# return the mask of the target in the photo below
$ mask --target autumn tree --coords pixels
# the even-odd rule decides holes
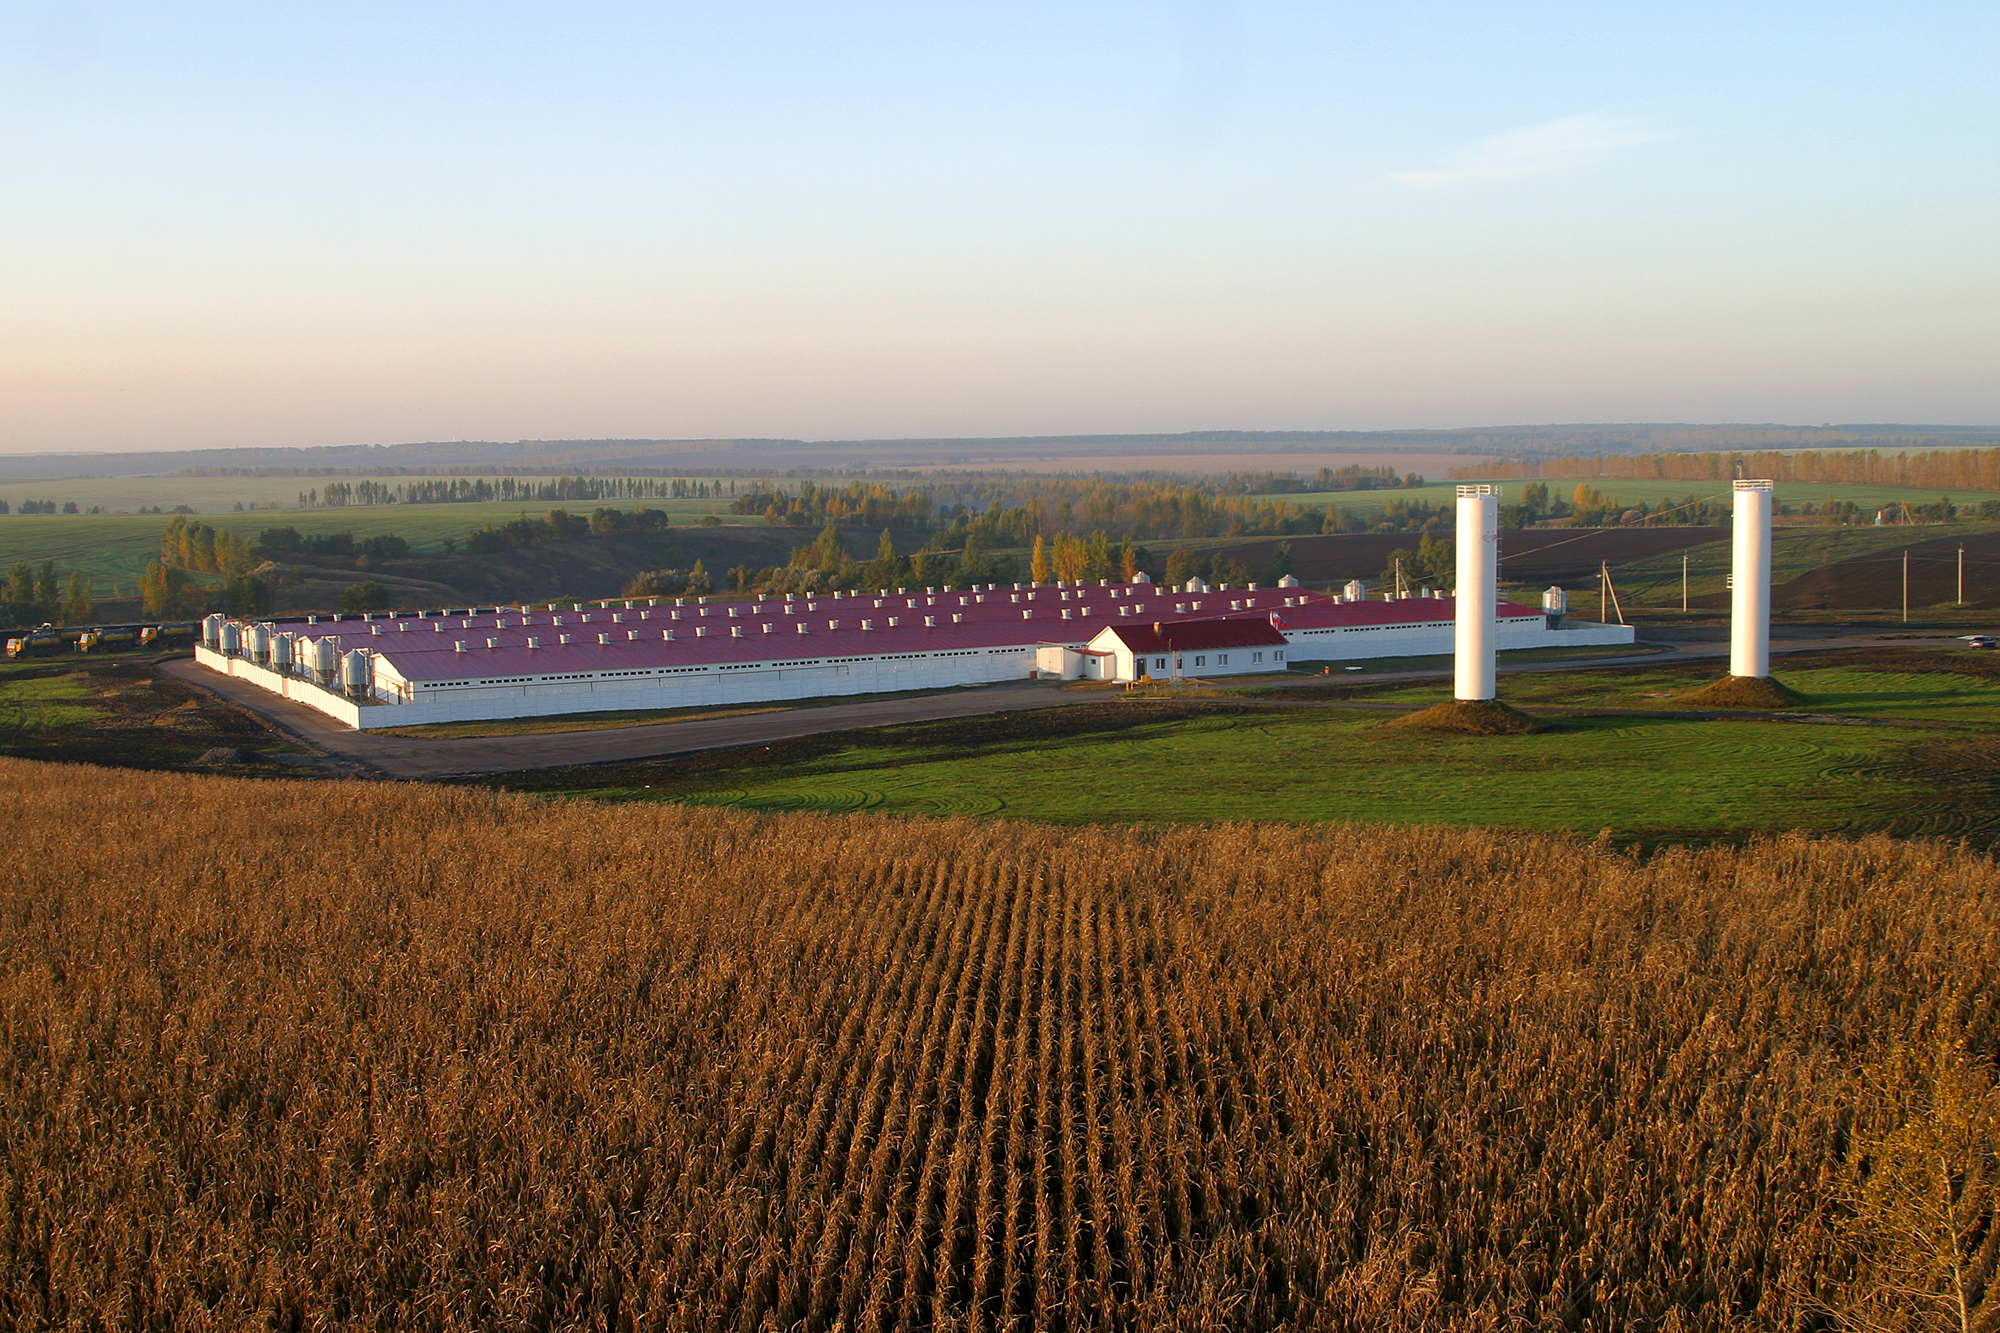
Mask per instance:
[[[149,561],[140,581],[141,602],[146,616],[160,618],[170,618],[191,614],[199,608],[202,591],[184,570],[170,567],[158,561]]]
[[[65,624],[76,625],[89,623],[94,617],[94,600],[91,594],[90,584],[78,573],[71,574],[61,608],[61,619]]]

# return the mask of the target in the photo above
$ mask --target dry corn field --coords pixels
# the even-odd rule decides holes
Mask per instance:
[[[1991,1221],[1952,1234],[1967,1257],[1943,1278],[1897,1236],[1898,1199],[1857,1185],[1863,1159],[1940,1125],[1972,1125],[1954,1208],[1984,1208],[2000,929],[1993,862],[1934,843],[1805,841],[1635,858],[1587,841],[1475,832],[1231,825],[1155,832],[560,803],[416,786],[259,782],[0,762],[0,814],[13,870],[0,894],[0,1325],[11,1328],[1212,1329],[1746,1329],[1990,1327]],[[1955,1279],[1973,1324],[1918,1288]]]

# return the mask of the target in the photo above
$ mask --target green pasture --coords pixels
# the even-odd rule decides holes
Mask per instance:
[[[1643,667],[1504,676],[1501,695],[1517,704],[1659,709],[1658,716],[1562,716],[1548,733],[1519,737],[1434,736],[1380,725],[1398,712],[1350,703],[1427,705],[1449,694],[1443,681],[1366,688],[1280,687],[1251,698],[1180,701],[1115,699],[1058,710],[884,729],[640,765],[505,775],[492,781],[512,789],[616,800],[663,800],[754,809],[981,815],[1062,823],[1157,823],[1249,819],[1486,825],[1613,834],[1626,841],[1734,839],[1765,831],[1930,834],[2000,842],[2000,664],[1896,649],[1781,664],[1780,677],[1808,695],[1811,712],[1875,719],[1870,725],[1674,717],[1674,696],[1715,677],[1709,666]]]
[[[870,734],[805,755],[745,756],[730,770],[688,773],[672,762],[599,774],[509,775],[509,789],[569,789],[598,798],[672,800],[766,811],[803,810],[999,816],[1060,823],[1155,823],[1248,819],[1485,825],[1592,832],[1608,827],[1627,840],[1734,838],[1772,829],[1976,833],[1993,819],[1932,806],[1923,783],[1900,763],[1910,738],[1901,730],[1643,718],[1573,720],[1547,735],[1505,738],[1430,736],[1381,727],[1382,715],[1335,709],[1269,709],[1109,703],[1077,710],[1042,738],[1006,730],[981,743],[963,725],[902,728]]]
[[[1812,658],[1774,657],[1772,675],[1806,697],[1801,711],[1876,719],[1979,724],[2000,722],[2000,655],[1957,647],[1918,650],[1870,649]],[[1719,660],[1708,664],[1678,663],[1592,671],[1530,672],[1503,675],[1498,682],[1502,700],[1524,708],[1555,707],[1675,710],[1686,707],[1679,697],[1720,678],[1727,667]],[[1344,691],[1349,697],[1419,706],[1438,701],[1440,686],[1436,681]],[[1280,688],[1260,692],[1263,697],[1283,698],[1288,692]]]
[[[95,595],[133,595],[146,562],[158,556],[160,535],[172,516],[138,515],[8,515],[0,516],[0,571],[23,559],[37,564],[52,558],[64,576],[78,570],[91,579]],[[251,538],[268,528],[289,526],[307,534],[351,531],[359,538],[388,534],[405,537],[417,553],[442,553],[446,538],[462,541],[468,531],[486,524],[508,522],[525,512],[534,517],[558,507],[586,515],[598,502],[510,503],[367,506],[308,510],[225,512],[200,515],[198,521]],[[644,502],[651,508],[666,511],[676,526],[693,526],[709,513],[714,501],[668,500]],[[724,524],[762,526],[762,518],[724,515]],[[605,502],[616,508],[631,509],[637,502]],[[10,494],[0,486],[0,498]]]
[[[1381,514],[1392,500],[1418,501],[1428,504],[1449,506],[1455,498],[1455,483],[1428,483],[1424,486],[1360,491],[1258,494],[1250,498],[1276,503],[1286,502],[1301,510],[1324,511],[1330,507],[1344,509],[1361,518],[1371,520]]]
[[[37,732],[93,721],[100,717],[100,710],[87,702],[93,692],[86,678],[72,674],[51,675],[45,667],[9,663],[0,668],[0,736],[15,736],[25,732]]]

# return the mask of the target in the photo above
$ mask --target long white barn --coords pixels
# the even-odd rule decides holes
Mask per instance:
[[[986,684],[1040,675],[1109,680],[1239,674],[1242,669],[1282,670],[1298,663],[1451,652],[1455,605],[1449,596],[1356,602],[1298,588],[1175,592],[1147,583],[1082,585],[1040,584],[748,600],[672,599],[576,604],[562,610],[513,607],[328,616],[245,622],[210,616],[195,655],[200,664],[305,703],[356,729],[630,709],[650,710]],[[1567,622],[1532,608],[1501,601],[1495,609],[1499,647],[1631,643],[1630,627]],[[1197,631],[1196,626],[1255,622],[1256,661],[1217,664],[1172,649],[1218,637],[1232,642],[1250,628]],[[1108,628],[1128,628],[1123,650],[1092,643]]]

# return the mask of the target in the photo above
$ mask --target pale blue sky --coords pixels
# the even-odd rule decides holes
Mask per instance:
[[[996,434],[1220,428],[1360,428],[1583,420],[2000,422],[2000,5],[1774,5],[1146,4],[254,5],[0,4],[0,450],[599,436]]]

